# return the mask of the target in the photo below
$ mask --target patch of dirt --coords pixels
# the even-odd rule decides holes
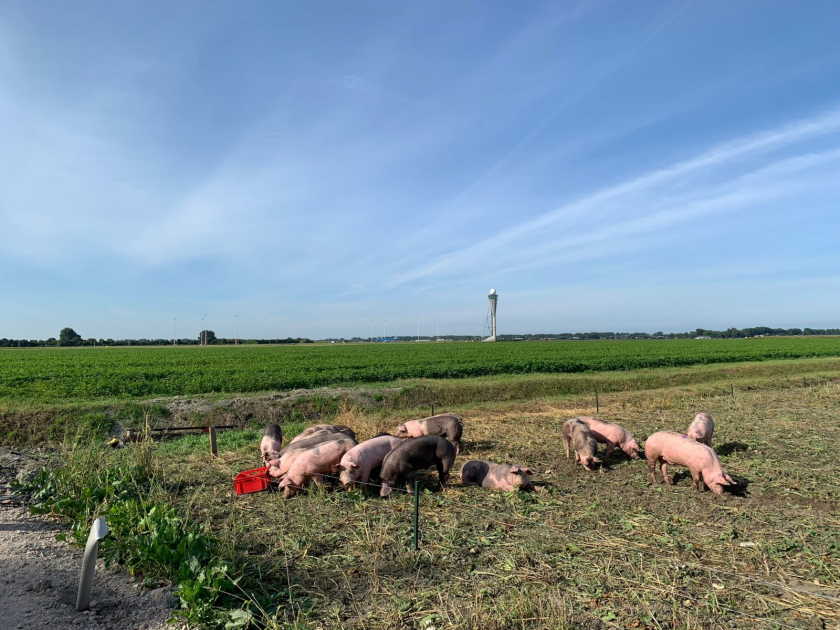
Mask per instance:
[[[26,506],[0,507],[0,607],[4,629],[50,628],[54,629],[75,628],[119,630],[158,630],[187,627],[167,625],[167,621],[172,611],[170,588],[144,589],[125,573],[106,568],[100,559],[97,563],[90,611],[76,613],[75,606],[83,550],[56,540],[56,535],[64,531],[64,526],[52,519],[30,515]],[[19,473],[30,474],[44,463],[39,454],[7,449],[0,452],[0,494],[7,494],[9,485]]]
[[[345,401],[352,405],[356,405],[365,409],[372,409],[381,405],[377,399],[384,400],[400,391],[398,387],[377,389],[332,388],[300,389],[251,397],[238,397],[220,400],[215,400],[204,397],[189,397],[159,398],[146,401],[147,404],[164,406],[171,416],[169,426],[194,425],[197,417],[208,419],[214,424],[243,424],[253,420],[261,424],[288,422],[296,414],[309,421],[318,421],[322,412],[315,404],[315,399],[319,397],[323,401]],[[329,408],[329,404],[323,404],[324,408]]]

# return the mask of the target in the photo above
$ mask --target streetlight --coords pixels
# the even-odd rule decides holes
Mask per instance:
[[[417,317],[417,340],[419,343],[420,331],[420,319],[421,318]]]
[[[370,341],[372,344],[372,334],[373,324],[373,320],[371,320],[370,325]]]
[[[174,318],[174,329],[173,346],[177,345],[177,318]]]
[[[209,326],[209,322],[206,313],[204,317],[205,322],[204,327],[204,346],[208,345],[207,332],[207,330]]]
[[[383,320],[383,341],[385,340],[386,332],[386,321],[388,320]]]
[[[437,317],[437,332],[436,337],[439,338],[439,317]]]
[[[238,315],[235,315],[235,345],[238,345]]]

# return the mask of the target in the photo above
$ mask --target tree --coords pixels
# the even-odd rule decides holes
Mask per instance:
[[[212,344],[216,343],[217,339],[215,333],[210,330],[203,330],[199,336],[199,343]]]
[[[58,345],[78,345],[82,339],[80,335],[76,331],[69,327],[65,327],[60,331],[59,341]]]

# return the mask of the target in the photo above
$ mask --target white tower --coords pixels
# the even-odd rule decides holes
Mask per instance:
[[[490,333],[491,335],[482,340],[488,342],[495,342],[497,333],[496,322],[496,312],[498,296],[495,289],[491,289],[488,296],[489,304],[488,321]]]

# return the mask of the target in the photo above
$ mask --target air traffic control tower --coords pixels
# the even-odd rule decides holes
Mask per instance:
[[[497,333],[496,322],[496,312],[498,296],[495,289],[491,289],[488,296],[489,303],[488,320],[490,335],[482,340],[486,342],[495,342]]]

